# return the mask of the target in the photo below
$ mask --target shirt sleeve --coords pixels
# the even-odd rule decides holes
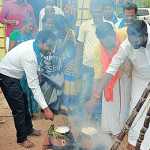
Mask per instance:
[[[45,8],[41,9],[39,16],[39,31],[42,31],[43,26],[42,19],[44,18],[45,14]]]
[[[123,64],[126,59],[129,55],[130,48],[127,40],[123,42],[120,47],[118,51],[113,58],[111,63],[106,71],[106,73],[108,73],[114,75],[115,75],[121,65],[122,64]]]
[[[13,30],[15,31],[11,32],[10,37],[10,41],[16,41],[17,39],[18,36],[19,38],[20,34],[19,30]]]
[[[37,71],[37,65],[35,61],[34,62],[33,58],[29,57],[22,62],[23,64],[24,69],[26,76],[29,88],[32,90],[33,94],[35,99],[42,109],[47,108],[45,107],[49,107],[48,106],[46,102],[43,94],[40,87],[39,82]]]
[[[77,40],[82,43],[84,43],[86,34],[85,28],[83,27],[85,27],[83,23],[80,27],[79,31],[78,38]]]

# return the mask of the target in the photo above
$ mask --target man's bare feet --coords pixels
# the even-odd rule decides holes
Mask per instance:
[[[30,148],[34,147],[34,143],[33,143],[29,140],[28,139],[23,142],[19,143],[18,144],[25,148]]]
[[[31,134],[28,136],[41,136],[41,130],[38,130],[33,128],[33,130]]]
[[[5,120],[0,119],[0,124],[4,124],[5,122]]]

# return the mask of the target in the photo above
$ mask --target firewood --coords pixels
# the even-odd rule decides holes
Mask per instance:
[[[131,113],[131,114],[125,124],[122,130],[121,131],[121,132],[117,137],[114,144],[112,145],[111,150],[117,150],[119,146],[123,140],[124,138],[128,133],[130,128],[131,128],[132,124],[136,117],[142,107],[148,96],[150,92],[150,84],[149,82],[143,93],[141,97]]]
[[[144,139],[144,137],[149,127],[150,121],[150,107],[146,115],[146,116],[143,127],[142,128],[140,131],[140,134],[136,144],[136,150],[140,150],[141,145]]]

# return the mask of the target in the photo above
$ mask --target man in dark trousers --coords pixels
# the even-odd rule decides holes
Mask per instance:
[[[30,40],[22,43],[17,46],[7,53],[5,57],[1,60],[0,65],[0,86],[12,112],[14,119],[15,126],[17,131],[17,143],[21,145],[26,148],[29,148],[34,146],[34,145],[31,141],[27,139],[27,136],[32,135],[37,135],[37,136],[41,134],[39,130],[34,129],[32,123],[30,114],[28,110],[28,104],[26,95],[24,94],[20,84],[20,80],[24,75],[26,76],[29,87],[31,89],[35,99],[38,103],[42,109],[45,117],[47,119],[53,120],[53,114],[51,110],[49,109],[47,104],[45,100],[39,84],[38,71],[39,65],[42,58],[41,55],[47,55],[50,51],[54,49],[55,45],[56,38],[51,31],[42,31],[44,32],[39,32],[36,37],[35,40]]]

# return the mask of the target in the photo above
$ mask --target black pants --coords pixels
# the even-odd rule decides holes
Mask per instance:
[[[12,112],[16,129],[17,131],[17,141],[18,143],[22,142],[26,140],[28,135],[32,133],[33,129],[31,118],[28,108],[28,103],[26,95],[24,94],[22,89],[20,85],[20,80],[13,78],[11,78],[7,76],[0,74],[0,85],[3,93],[5,97]]]

